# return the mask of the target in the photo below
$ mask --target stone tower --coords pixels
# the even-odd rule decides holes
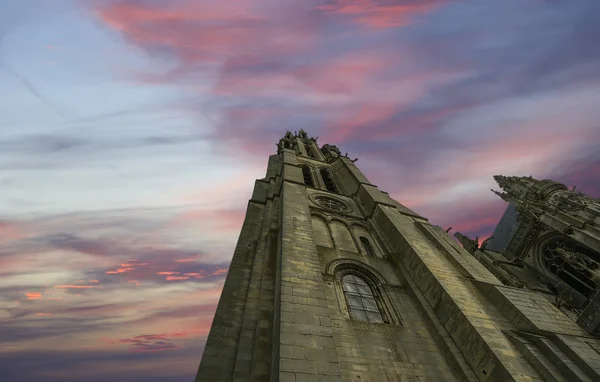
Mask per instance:
[[[430,224],[427,219],[394,200],[370,182],[349,158],[332,145],[318,146],[317,141],[301,130],[297,135],[287,132],[278,145],[277,154],[270,156],[265,178],[257,180],[195,381],[375,381],[600,381],[600,340],[587,332],[553,305],[541,292],[508,285],[439,227]]]

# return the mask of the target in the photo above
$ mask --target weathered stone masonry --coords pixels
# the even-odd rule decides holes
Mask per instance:
[[[433,381],[591,381],[600,380],[600,341],[583,330],[537,292],[506,286],[446,233],[371,184],[350,159],[341,155],[335,146],[318,147],[315,139],[302,132],[282,137],[277,155],[270,156],[266,178],[257,180],[195,381]],[[364,282],[359,297],[344,280],[344,275],[354,275]],[[379,312],[385,323],[369,322],[365,308]],[[310,167],[314,186],[306,186],[302,165]],[[322,179],[322,169],[330,171],[332,179]]]

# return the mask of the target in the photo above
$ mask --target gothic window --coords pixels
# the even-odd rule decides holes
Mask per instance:
[[[333,177],[330,171],[326,169],[321,169],[320,172],[326,188],[327,190],[333,192],[337,192],[337,188],[333,180]]]
[[[306,142],[305,141],[304,146],[308,157],[316,159],[316,157],[311,144],[312,143]]]
[[[366,237],[362,236],[360,236],[359,239],[364,249],[368,256],[375,256],[373,249],[369,241]]]
[[[561,238],[547,243],[542,247],[542,256],[543,262],[547,269],[583,295],[589,297],[599,285],[595,283],[593,274],[599,267],[599,255],[586,247],[571,240]]]
[[[302,171],[304,179],[304,183],[308,186],[313,187],[315,187],[314,179],[313,179],[311,171],[309,167],[305,165],[302,166]]]
[[[349,313],[351,318],[356,320],[375,323],[383,323],[384,321],[370,286],[359,276],[352,274],[348,274],[342,277],[342,287],[346,300]]]

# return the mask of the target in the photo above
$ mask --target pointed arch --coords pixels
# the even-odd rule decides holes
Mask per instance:
[[[315,238],[315,243],[319,246],[334,248],[334,243],[330,231],[327,220],[324,218],[320,217],[315,214],[311,214],[311,218],[314,236]]]
[[[311,187],[315,187],[315,184],[312,172],[309,166],[304,164],[303,166],[302,164],[302,172],[304,179],[305,186],[306,185]]]
[[[369,257],[383,257],[383,250],[381,246],[380,246],[372,232],[372,230],[365,223],[357,221],[353,221],[350,227],[352,233],[356,240],[356,244],[359,249],[359,251]]]
[[[551,280],[555,283],[566,285],[571,289],[572,298],[576,301],[585,301],[594,291],[598,286],[594,280],[592,271],[596,270],[600,254],[596,252],[575,240],[555,232],[551,232],[538,238],[533,250],[532,257],[532,262],[536,269],[544,275],[547,279]],[[570,260],[557,250],[557,248],[573,251],[582,254],[583,258],[576,261]]]
[[[320,174],[325,186],[328,191],[338,193],[338,189],[336,183],[335,183],[333,175],[330,170],[323,168],[320,169]]]
[[[384,277],[374,269],[368,265],[353,259],[344,258],[334,260],[327,265],[326,273],[333,276],[340,309],[346,314],[346,318],[375,323],[382,323],[401,324],[401,319],[385,286],[388,285]]]
[[[308,157],[313,159],[317,159],[315,152],[311,143],[309,142],[303,142],[304,147]]]
[[[375,257],[375,253],[373,248],[368,238],[364,236],[359,236],[359,239],[364,250],[369,257]]]
[[[352,234],[346,222],[340,219],[332,218],[330,222],[331,231],[337,248],[346,251],[355,253],[359,251],[358,250]]]
[[[345,295],[348,312],[351,318],[356,320],[374,323],[385,323],[379,306],[375,298],[373,289],[359,274],[349,273],[344,275],[340,278],[344,295]]]

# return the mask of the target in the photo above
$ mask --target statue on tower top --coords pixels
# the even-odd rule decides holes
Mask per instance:
[[[278,147],[278,152],[281,152],[282,149],[292,149],[293,147],[293,136],[291,132],[287,131],[283,138],[282,137],[277,145]]]

